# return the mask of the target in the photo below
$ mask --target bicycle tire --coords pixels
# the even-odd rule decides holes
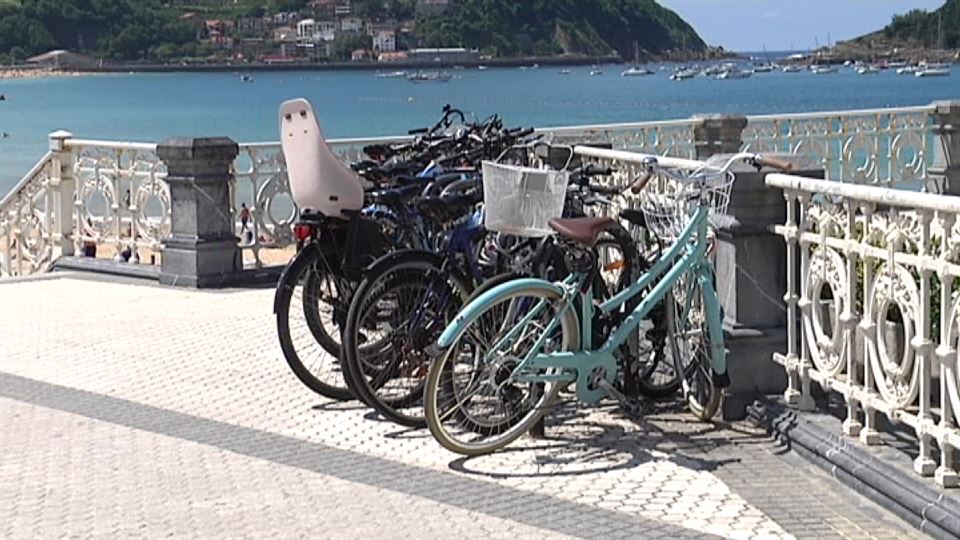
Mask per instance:
[[[423,382],[431,359],[426,352],[446,325],[463,305],[472,288],[469,282],[458,272],[445,267],[443,258],[433,253],[420,251],[405,251],[369,268],[353,299],[344,328],[342,358],[351,388],[360,399],[391,422],[410,427],[425,427],[422,402]],[[387,333],[379,339],[370,340],[374,332],[382,329]]]
[[[325,330],[320,314],[322,301],[319,292],[324,275],[334,278],[338,283],[343,277],[334,277],[333,270],[337,266],[331,264],[318,246],[312,244],[305,247],[286,268],[278,284],[275,299],[275,310],[279,339],[284,358],[295,375],[302,383],[316,393],[335,400],[346,401],[354,397],[346,384],[339,360],[340,343]],[[330,377],[320,375],[305,360],[313,356],[321,361],[321,368],[329,367]],[[297,313],[303,316],[302,323],[294,325],[291,320]]]
[[[442,446],[455,453],[470,456],[488,454],[508,445],[527,432],[544,415],[555,400],[561,384],[555,382],[520,385],[528,388],[531,404],[509,419],[513,420],[502,433],[486,433],[476,428],[480,425],[501,426],[503,421],[483,422],[464,411],[464,406],[477,394],[459,395],[454,387],[452,362],[459,356],[466,337],[477,330],[470,330],[475,325],[484,326],[485,322],[498,319],[502,313],[495,310],[503,303],[519,298],[537,298],[547,301],[551,309],[561,296],[551,283],[543,282],[533,284],[518,290],[507,290],[493,299],[486,309],[473,315],[463,326],[461,331],[447,351],[431,363],[424,392],[424,414],[431,433]],[[570,310],[565,309],[559,314],[546,314],[560,317],[560,327],[559,350],[577,350],[579,346],[579,328],[576,315]],[[493,374],[470,377],[471,381],[485,381],[498,386],[492,390],[498,393],[498,399],[505,394],[506,382],[498,380],[500,370],[507,369],[498,364]],[[462,433],[463,437],[493,435],[493,439],[479,442],[462,440],[457,436]],[[517,401],[505,405],[504,411],[515,408]],[[496,323],[502,328],[506,320]],[[452,420],[452,425],[447,425],[447,420]],[[514,390],[517,385],[510,384]]]

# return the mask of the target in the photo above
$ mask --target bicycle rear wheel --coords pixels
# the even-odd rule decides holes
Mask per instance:
[[[443,260],[434,254],[422,252],[406,252],[385,264],[371,269],[354,296],[345,325],[342,357],[350,386],[361,399],[390,421],[412,427],[424,427],[422,396],[424,379],[432,357],[428,352],[446,325],[459,311],[470,291],[470,285],[455,272],[445,271]]]
[[[559,301],[562,297],[550,284],[532,284],[519,290],[507,290],[491,301],[486,308],[470,317],[447,352],[433,361],[428,372],[424,400],[424,410],[428,427],[440,444],[451,451],[468,456],[490,453],[506,446],[527,432],[547,411],[560,388],[558,382],[526,383],[514,380],[513,372],[553,320],[558,319],[559,324],[547,337],[540,352],[575,350],[580,346],[577,316]],[[499,341],[504,341],[495,352],[489,349]],[[518,329],[511,338],[506,337],[513,329]],[[541,369],[540,374],[554,371]],[[530,320],[522,321],[529,314]]]
[[[282,276],[277,288],[275,307],[279,339],[284,356],[291,369],[303,384],[318,394],[337,400],[348,400],[354,397],[347,386],[339,359],[340,349],[340,329],[347,310],[347,303],[353,285],[335,270],[339,266],[318,247],[312,245],[306,247],[291,263]]]

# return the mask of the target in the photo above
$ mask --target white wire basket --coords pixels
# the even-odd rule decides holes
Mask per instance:
[[[482,171],[484,194],[484,226],[489,230],[527,237],[543,237],[554,233],[547,222],[562,215],[569,175],[568,171],[504,164],[485,160],[482,164]]]
[[[645,216],[647,228],[657,237],[669,243],[674,243],[693,218],[698,206],[702,192],[710,208],[711,220],[715,223],[717,217],[726,214],[734,181],[734,174],[729,171],[725,172],[712,168],[693,172],[668,169],[658,169],[655,176],[639,195],[639,207]]]

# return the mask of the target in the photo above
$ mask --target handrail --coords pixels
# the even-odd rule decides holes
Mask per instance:
[[[157,146],[156,143],[98,140],[74,139],[68,139],[64,141],[64,146],[68,148],[95,147],[111,149],[123,149],[134,150],[155,151]]]
[[[910,106],[885,108],[832,111],[823,111],[792,113],[780,113],[757,115],[746,115],[747,121],[763,121],[789,119],[810,119],[834,116],[859,116],[875,114],[895,114],[928,112],[933,111],[933,105],[926,105],[922,106]]]
[[[6,206],[34,177],[47,163],[52,158],[53,154],[49,149],[44,156],[33,166],[11,190],[0,199],[0,209]]]
[[[642,164],[645,159],[652,158],[656,159],[658,165],[667,167],[694,170],[699,169],[708,164],[703,161],[669,157],[625,151],[613,150],[584,146],[574,146],[574,153],[579,155],[601,159],[607,159]]]
[[[766,181],[767,185],[787,190],[811,192],[826,196],[848,198],[882,205],[901,206],[943,212],[960,213],[960,196],[938,195],[858,184],[851,184],[803,177],[778,173],[767,174]]]

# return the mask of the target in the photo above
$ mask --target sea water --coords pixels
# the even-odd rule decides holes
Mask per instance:
[[[252,73],[253,82],[242,82],[239,73],[120,74],[0,81],[0,92],[6,99],[0,102],[0,194],[7,192],[46,152],[48,133],[64,128],[79,138],[155,142],[171,136],[228,136],[240,142],[278,140],[278,107],[282,101],[297,97],[310,99],[329,138],[394,135],[435,122],[443,104],[451,104],[481,117],[499,113],[509,126],[552,126],[625,122],[685,118],[698,113],[761,114],[923,105],[942,99],[960,99],[960,74],[956,68],[950,77],[915,78],[890,71],[863,77],[847,67],[832,75],[771,72],[731,81],[702,77],[677,82],[667,78],[673,66],[666,66],[650,76],[620,77],[623,66],[603,66],[603,75],[589,76],[590,66],[569,68],[572,74],[560,74],[561,68],[543,67],[536,69],[498,68],[453,70],[450,82],[414,83],[401,78],[376,78],[371,71],[305,71]]]

